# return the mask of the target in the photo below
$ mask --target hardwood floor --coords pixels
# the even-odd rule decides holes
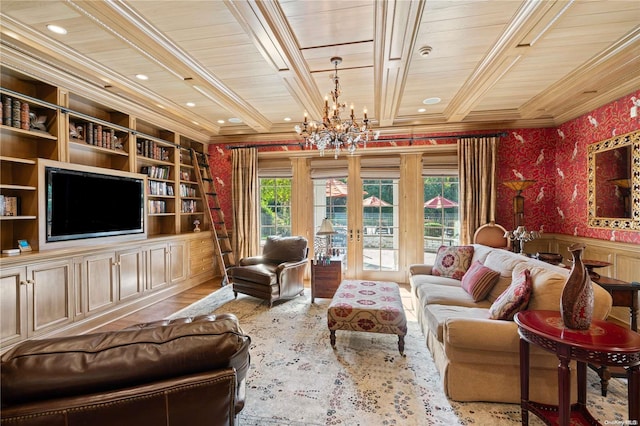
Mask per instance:
[[[149,322],[162,319],[184,308],[201,299],[220,288],[220,278],[215,278],[200,285],[191,288],[183,292],[165,299],[139,311],[111,322],[99,328],[92,331],[93,332],[115,331],[140,323]]]

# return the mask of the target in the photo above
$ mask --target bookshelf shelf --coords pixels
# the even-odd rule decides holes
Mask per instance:
[[[10,163],[14,163],[30,165],[35,165],[36,161],[31,159],[27,159],[15,157],[1,156],[0,157],[0,161]]]
[[[21,215],[17,216],[0,216],[0,220],[5,221],[27,220],[32,220],[37,219],[37,216],[33,216],[29,215],[25,216],[26,215]]]
[[[0,125],[0,131],[3,133],[13,133],[19,135],[23,137],[34,139],[40,139],[44,140],[57,141],[58,137],[55,136],[48,133],[38,131],[26,130],[10,126],[4,125]]]
[[[18,190],[33,191],[37,190],[37,187],[33,186],[16,185],[8,184],[0,184],[0,189],[14,190]]]
[[[129,154],[125,151],[120,149],[113,149],[96,146],[92,145],[85,141],[81,140],[70,140],[69,144],[72,149],[78,149],[90,151],[103,153],[111,155],[119,155],[127,158]]]

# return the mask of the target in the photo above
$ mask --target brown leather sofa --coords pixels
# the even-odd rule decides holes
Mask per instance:
[[[95,426],[132,425],[234,425],[236,415],[244,408],[245,380],[250,361],[249,350],[250,338],[242,332],[236,317],[231,314],[208,315],[142,324],[119,331],[37,340],[26,341],[3,355],[1,359],[1,421],[3,425],[54,426],[90,425]]]
[[[304,293],[304,275],[308,262],[308,243],[306,238],[297,236],[287,237],[269,236],[265,244],[262,256],[255,256],[242,258],[236,267],[229,268],[228,274],[233,285],[234,296],[240,293],[267,300],[271,308],[274,301],[282,299],[292,298]]]

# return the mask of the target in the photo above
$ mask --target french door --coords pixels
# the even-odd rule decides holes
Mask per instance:
[[[343,271],[345,278],[398,281],[403,279],[403,275],[399,270],[399,179],[363,177],[359,173],[360,165],[356,158],[350,158],[348,177],[338,177],[313,179],[314,195],[314,253],[326,253],[329,247],[331,255],[340,256],[343,262]],[[317,235],[325,218],[331,222],[334,233],[327,235]]]

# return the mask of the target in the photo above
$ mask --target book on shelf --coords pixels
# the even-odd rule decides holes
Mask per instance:
[[[0,216],[18,216],[20,213],[20,197],[0,195]]]
[[[161,200],[149,200],[149,214],[167,213],[166,212],[166,202]]]

